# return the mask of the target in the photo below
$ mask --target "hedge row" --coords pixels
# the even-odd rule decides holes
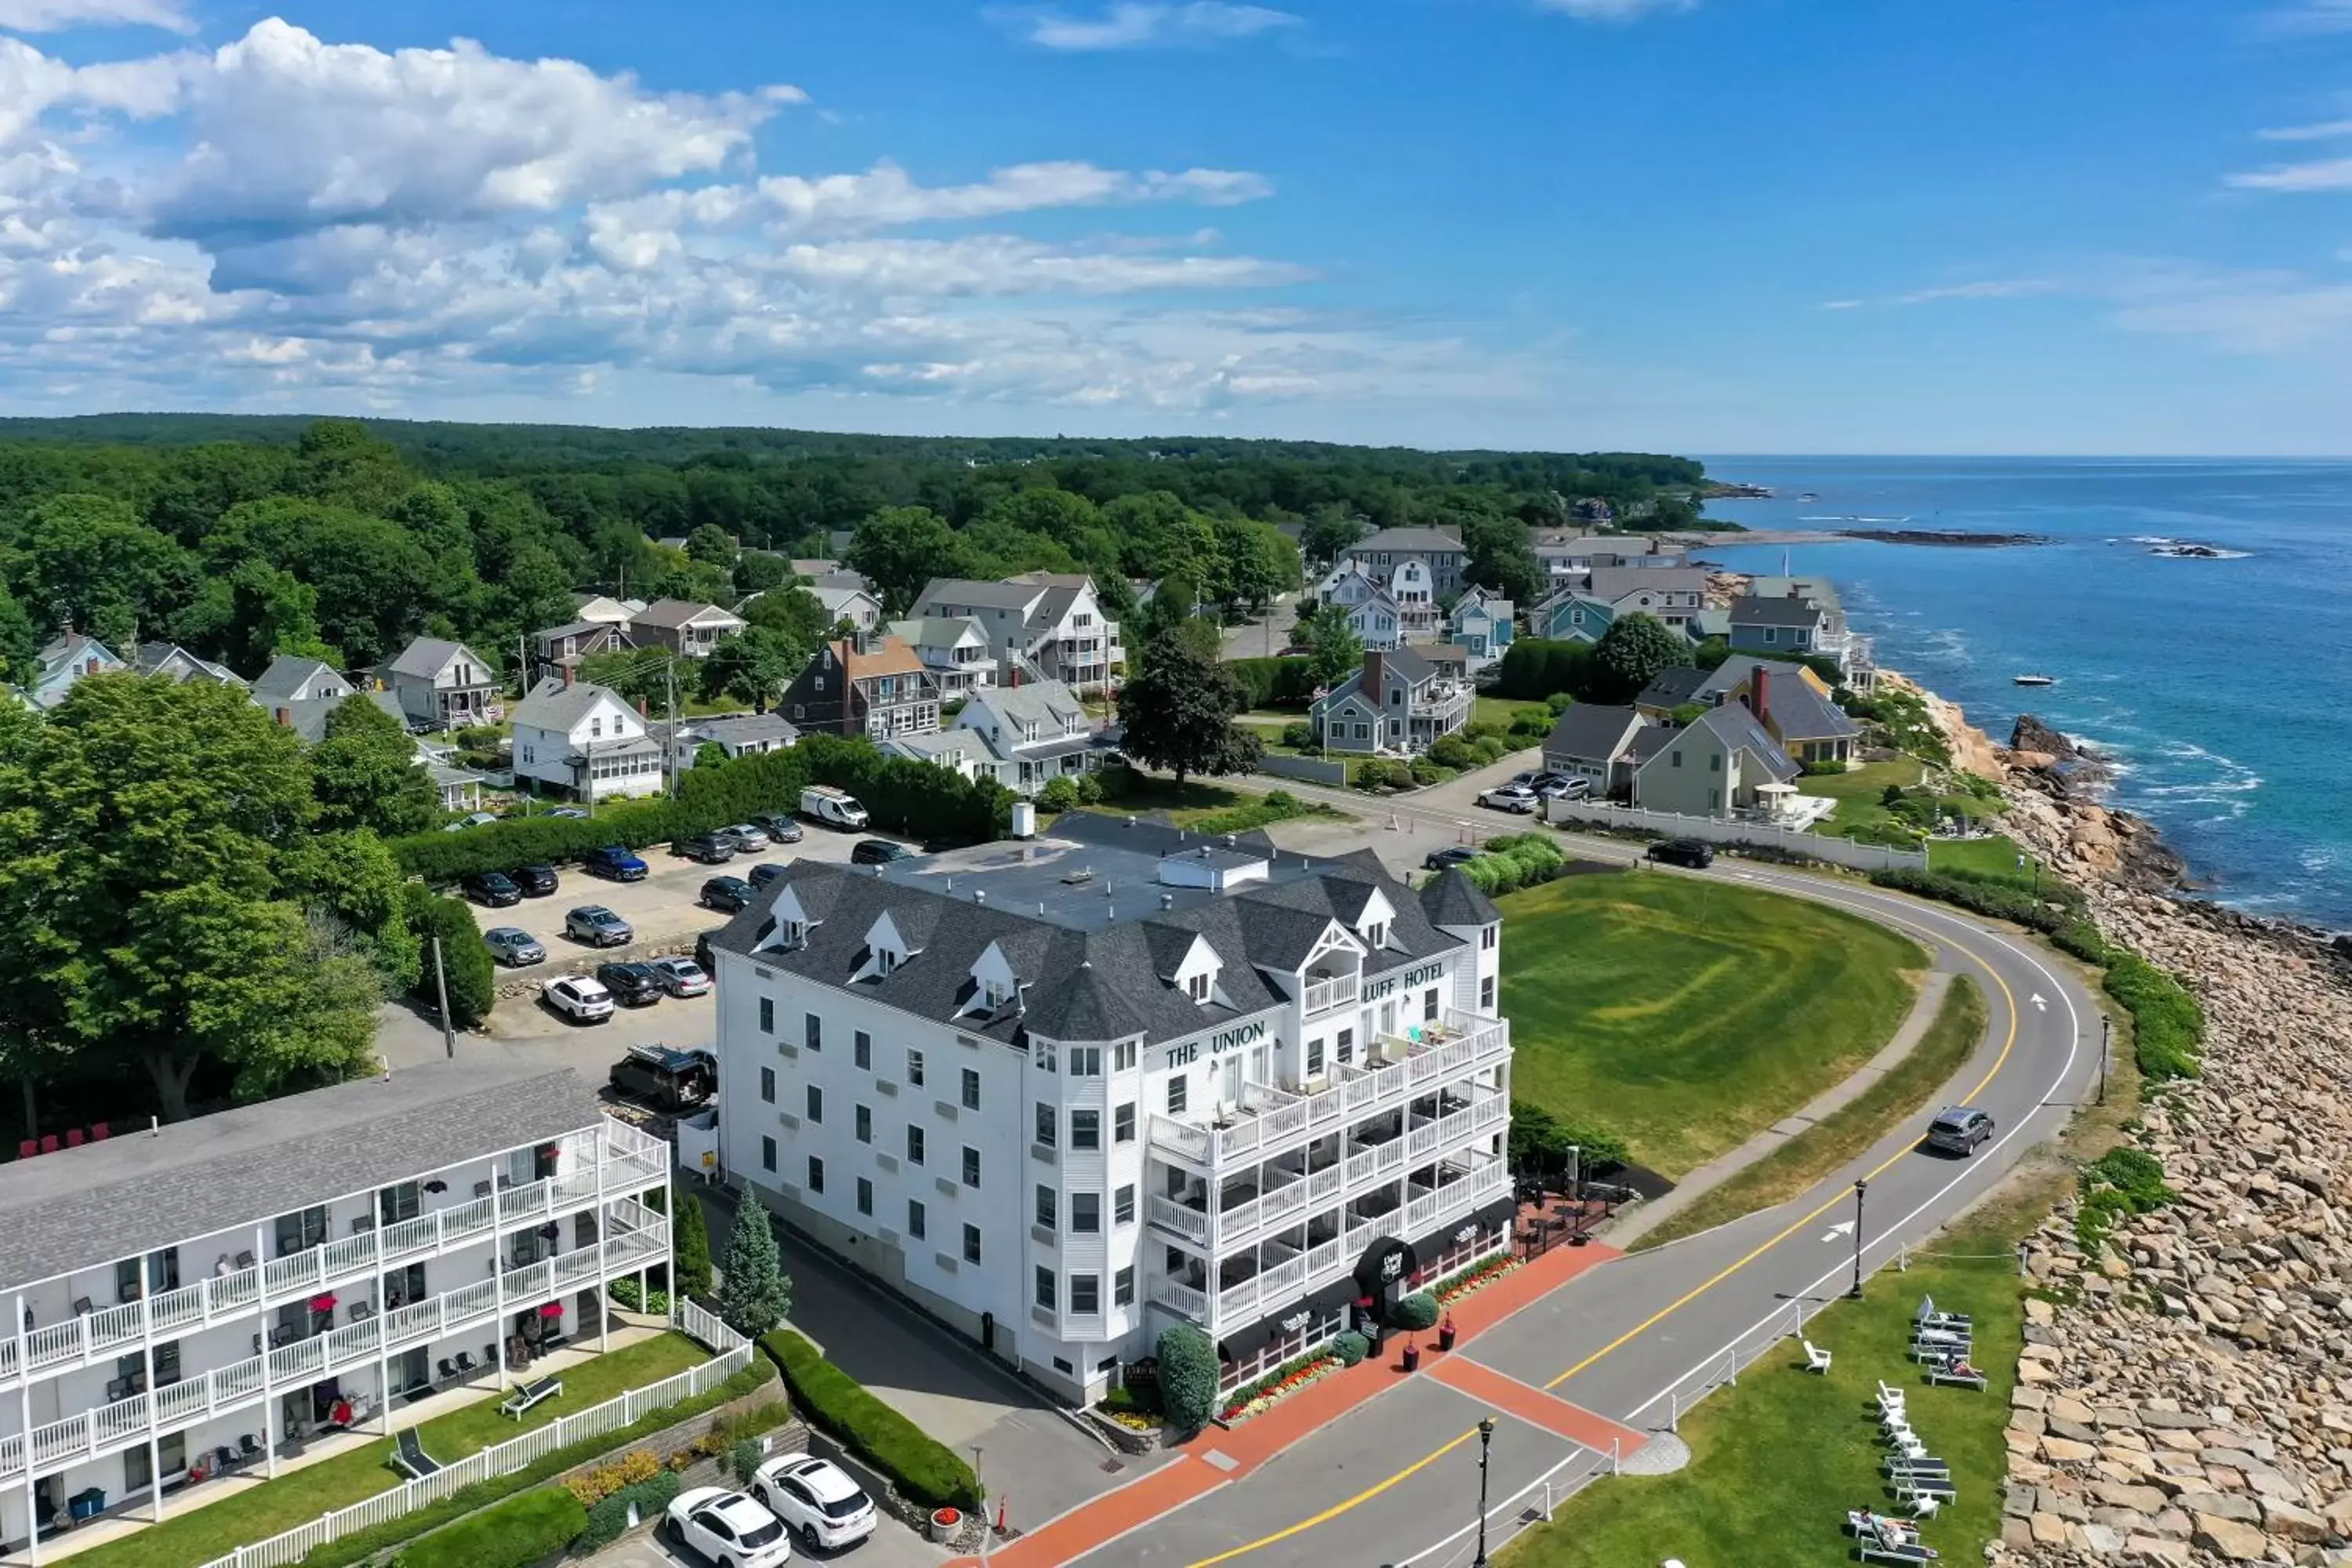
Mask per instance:
[[[1493,897],[1553,880],[1566,866],[1566,856],[1553,838],[1539,832],[1501,836],[1489,841],[1483,852],[1462,865],[1463,873],[1486,895]]]
[[[978,1479],[968,1464],[824,1358],[805,1338],[792,1330],[779,1330],[761,1339],[761,1346],[780,1368],[802,1413],[887,1475],[903,1495],[929,1509],[952,1505],[968,1512],[979,1510],[982,1499]]]
[[[2104,976],[2105,988],[2134,1016],[2136,1057],[2141,1071],[2150,1081],[2198,1076],[2207,1025],[2200,1005],[2172,975],[2128,950],[2111,948]]]
[[[394,1560],[397,1568],[525,1568],[564,1550],[588,1525],[589,1511],[562,1488],[536,1489],[477,1512],[404,1547]]]
[[[433,831],[394,840],[391,847],[405,870],[430,882],[451,881],[472,873],[531,864],[577,861],[598,848],[616,844],[635,849],[739,822],[757,814],[795,811],[803,787],[819,783],[846,789],[866,805],[875,827],[944,847],[998,837],[1009,826],[1013,794],[992,781],[971,781],[933,764],[885,755],[867,740],[813,735],[783,751],[745,756],[716,766],[694,768],[678,777],[676,799],[642,800],[599,807],[593,818],[535,816],[492,823],[460,832]]]
[[[582,1528],[571,1543],[573,1552],[584,1554],[610,1544],[627,1531],[629,1513],[634,1507],[641,1521],[657,1519],[682,1490],[681,1479],[674,1471],[664,1470],[656,1475],[623,1487],[587,1509]]]
[[[1316,684],[1310,661],[1303,657],[1243,658],[1225,662],[1222,667],[1237,679],[1249,709],[1305,709],[1312,702]]]

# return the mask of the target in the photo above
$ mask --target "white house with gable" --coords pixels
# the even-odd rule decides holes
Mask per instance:
[[[544,678],[513,711],[513,763],[517,778],[565,791],[583,800],[657,794],[663,786],[662,744],[648,733],[644,719],[619,696],[604,687],[573,680],[568,669],[563,676]]]

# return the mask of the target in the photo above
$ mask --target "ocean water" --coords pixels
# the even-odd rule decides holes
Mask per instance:
[[[1818,573],[1837,580],[1853,626],[1875,637],[1877,658],[1956,701],[2000,743],[2021,710],[2113,754],[2121,765],[2111,801],[2154,821],[2214,897],[2251,911],[2286,915],[2337,929],[2352,928],[2352,462],[1725,458],[1706,458],[1712,476],[1774,487],[1774,500],[1710,501],[1708,513],[1756,530],[1898,526],[2042,534],[2052,543],[2019,548],[1946,548],[1864,542],[1709,548],[1703,557],[1738,571]],[[2231,552],[2225,560],[2168,559],[2150,552],[2159,540],[2194,541]],[[2017,672],[2049,673],[2058,684],[2035,690],[2012,684]]]

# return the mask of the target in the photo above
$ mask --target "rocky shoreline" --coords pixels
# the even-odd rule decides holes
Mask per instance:
[[[2002,1533],[1986,1556],[2013,1568],[2088,1568],[2094,1564],[2352,1563],[2352,943],[2329,933],[2179,896],[2184,868],[2147,823],[2101,804],[2098,760],[2027,716],[2000,749],[1944,703],[1956,757],[1990,753],[2011,809],[2011,836],[2084,891],[2100,931],[2171,972],[2198,996],[2209,1022],[2202,1077],[2155,1088],[2129,1139],[2161,1163],[2177,1200],[2147,1215],[2121,1215],[2095,1250],[2077,1241],[2074,1201],[2064,1201],[2032,1239],[2031,1271],[2051,1299],[2032,1300],[2009,1432],[2010,1472]]]

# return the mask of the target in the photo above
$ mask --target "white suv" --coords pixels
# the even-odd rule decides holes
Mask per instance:
[[[611,992],[600,982],[585,975],[572,975],[551,979],[544,983],[542,990],[545,1001],[551,1009],[572,1021],[583,1023],[602,1021],[613,1016],[614,1005]]]
[[[877,1511],[871,1500],[842,1468],[829,1460],[800,1453],[769,1460],[755,1472],[751,1492],[812,1550],[832,1551],[870,1536],[877,1527]]]

